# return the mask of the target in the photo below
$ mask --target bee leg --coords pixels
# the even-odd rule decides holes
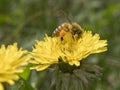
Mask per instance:
[[[63,37],[61,37],[61,41],[63,41]]]

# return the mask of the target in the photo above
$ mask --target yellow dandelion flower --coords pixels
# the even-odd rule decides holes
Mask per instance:
[[[76,66],[80,66],[80,61],[82,60],[91,54],[93,54],[103,52],[107,50],[107,41],[105,40],[100,40],[100,38],[99,34],[97,34],[93,35],[91,31],[84,31],[79,39],[76,34],[74,37],[71,33],[67,32],[65,36],[64,36],[62,40],[61,41],[61,37],[50,37],[46,35],[44,39],[44,41],[39,41],[37,40],[34,48],[33,49],[32,54],[31,54],[34,60],[30,61],[37,66],[33,66],[32,69],[34,69],[39,70],[37,71],[43,70],[49,67],[50,65],[58,63],[59,65],[60,60],[61,60],[66,63],[67,63],[72,66],[74,65]]]
[[[2,84],[3,83],[5,82],[10,84],[11,85],[12,85],[16,82],[13,82],[19,79],[19,75],[18,77],[17,73],[21,73],[23,70],[23,66],[27,64],[28,59],[29,58],[23,55],[28,53],[27,52],[27,51],[20,49],[17,48],[17,43],[12,44],[14,45],[9,45],[6,49],[5,45],[2,45],[0,49],[0,90],[4,90],[4,88]]]

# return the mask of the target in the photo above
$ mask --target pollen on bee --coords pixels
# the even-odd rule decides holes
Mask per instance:
[[[61,30],[59,34],[60,34],[61,37],[64,37],[66,33],[64,30]]]

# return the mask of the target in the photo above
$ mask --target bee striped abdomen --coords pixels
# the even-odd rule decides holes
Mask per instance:
[[[61,36],[61,37],[65,35],[65,33],[69,31],[68,24],[66,23],[61,24],[63,25],[58,26],[58,29],[57,27],[53,33],[53,36]]]

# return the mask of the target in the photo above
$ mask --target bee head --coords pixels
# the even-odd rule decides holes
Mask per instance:
[[[70,31],[73,35],[77,34],[80,35],[83,31],[80,25],[76,23],[72,23],[71,25],[72,25],[71,31]]]

